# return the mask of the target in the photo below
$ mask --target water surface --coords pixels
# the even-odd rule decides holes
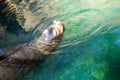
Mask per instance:
[[[36,67],[27,75],[22,79],[25,80],[119,80],[120,72],[120,1],[118,0],[41,0],[40,2],[36,3],[35,3],[30,7],[33,9],[33,13],[38,16],[42,16],[40,21],[35,27],[34,35],[38,35],[38,31],[43,31],[49,25],[50,25],[53,20],[56,19],[60,20],[64,23],[65,27],[65,32],[64,37],[62,41],[56,51],[42,63],[40,64]]]

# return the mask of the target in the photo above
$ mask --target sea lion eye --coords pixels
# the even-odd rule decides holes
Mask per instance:
[[[48,30],[49,35],[50,34],[53,34],[53,28],[52,28]]]

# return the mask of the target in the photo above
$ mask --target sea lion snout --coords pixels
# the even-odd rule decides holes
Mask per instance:
[[[60,30],[56,32],[60,33],[58,34],[63,34],[64,30],[64,26],[62,22],[58,20],[54,20],[53,23],[53,28]]]
[[[62,36],[64,31],[64,26],[62,22],[57,20],[54,20],[52,26],[51,26],[42,33],[46,36],[44,36],[45,38],[45,40],[53,40],[55,38],[61,38],[61,34]]]

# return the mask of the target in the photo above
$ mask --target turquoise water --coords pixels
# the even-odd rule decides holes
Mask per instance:
[[[42,63],[40,64],[31,71],[22,79],[25,80],[120,80],[120,28],[120,1],[118,0],[44,0],[42,4],[38,3],[35,4],[42,7],[43,8],[39,8],[36,12],[33,12],[37,15],[42,17],[42,18],[35,31],[34,34],[37,35],[39,30],[44,30],[47,26],[51,24],[52,20],[57,19],[61,20],[64,23],[65,27],[65,32],[64,37],[62,41],[55,52],[50,56]],[[34,6],[33,6],[33,8],[38,8]],[[40,27],[43,26],[45,27]]]

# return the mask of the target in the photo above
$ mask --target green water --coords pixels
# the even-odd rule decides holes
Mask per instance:
[[[38,7],[42,5],[42,9],[37,11],[36,10],[36,15],[42,16],[45,20],[39,25],[41,26],[45,26],[49,25],[52,20],[57,19],[61,20],[65,25],[65,32],[64,37],[62,41],[56,51],[43,62],[36,67],[27,75],[22,79],[25,80],[120,80],[120,1],[118,0],[44,0],[42,4],[37,3]],[[47,15],[45,18],[43,16]],[[35,34],[37,35],[37,30]],[[39,28],[37,28],[39,31],[40,26]],[[43,9],[43,14],[42,12]]]

